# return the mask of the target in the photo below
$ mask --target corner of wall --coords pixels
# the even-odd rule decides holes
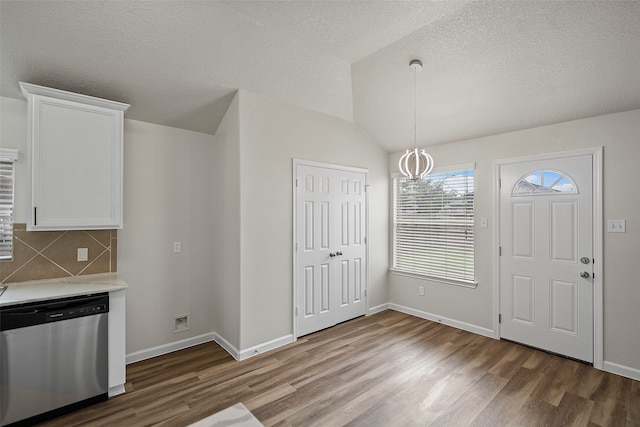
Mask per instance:
[[[231,349],[238,348],[240,343],[240,288],[241,284],[240,267],[240,139],[241,130],[240,121],[241,90],[238,90],[228,108],[214,137],[214,180],[211,197],[214,202],[214,231],[212,260],[215,272],[213,279],[216,297],[214,302],[215,320],[213,328],[224,341],[229,343]]]

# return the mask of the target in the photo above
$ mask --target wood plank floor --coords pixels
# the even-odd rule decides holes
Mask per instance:
[[[184,426],[241,401],[265,426],[566,426],[640,426],[640,382],[600,371],[586,365],[508,342],[491,339],[389,310],[371,316],[359,318],[302,338],[295,343],[240,362],[235,361],[214,342],[129,365],[127,369],[127,394],[42,424],[48,426]]]

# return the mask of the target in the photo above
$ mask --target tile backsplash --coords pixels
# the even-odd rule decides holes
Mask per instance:
[[[25,224],[14,224],[13,253],[13,259],[0,261],[0,283],[20,282],[24,281],[68,277],[117,271],[117,230],[55,231],[41,231],[27,232]],[[77,248],[88,248],[88,261],[77,261]]]

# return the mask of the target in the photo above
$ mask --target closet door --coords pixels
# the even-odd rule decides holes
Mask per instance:
[[[336,300],[334,322],[338,323],[366,314],[365,300],[366,267],[365,258],[366,254],[365,239],[365,177],[364,173],[344,172],[336,171],[338,175],[335,181],[337,185],[334,202],[336,218],[334,230],[336,247],[335,268],[335,284]]]
[[[332,168],[298,164],[296,168],[295,207],[295,274],[294,283],[296,299],[295,311],[298,336],[305,335],[334,325],[366,313],[365,293],[366,289],[365,207],[365,173]]]

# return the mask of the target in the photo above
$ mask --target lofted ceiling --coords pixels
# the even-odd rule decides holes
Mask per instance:
[[[640,108],[640,1],[438,1],[295,1],[0,1],[0,95],[20,99],[19,80],[132,104],[127,118],[214,134],[237,88],[249,90],[355,123],[392,153],[412,145],[414,136],[414,75],[407,65],[412,58],[421,59],[425,67],[416,75],[418,144],[438,144],[582,118]]]

